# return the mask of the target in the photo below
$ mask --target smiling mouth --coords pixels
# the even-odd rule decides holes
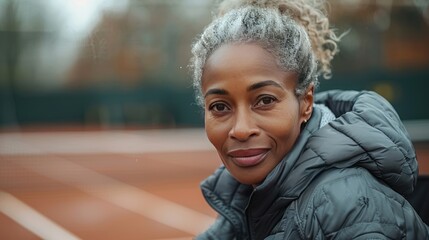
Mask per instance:
[[[263,161],[268,153],[268,149],[244,149],[242,150],[236,150],[228,152],[228,155],[236,165],[243,167],[251,167],[257,165]]]

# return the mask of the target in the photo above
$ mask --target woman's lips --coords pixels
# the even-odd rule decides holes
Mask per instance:
[[[258,164],[264,160],[268,152],[268,149],[263,149],[260,148],[256,149],[242,149],[230,151],[228,152],[228,156],[230,156],[233,162],[237,165],[243,167],[249,167],[254,166]]]

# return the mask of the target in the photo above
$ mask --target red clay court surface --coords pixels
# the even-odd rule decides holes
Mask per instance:
[[[220,165],[217,154],[207,140],[202,129],[179,130],[109,131],[23,132],[0,132],[0,239],[123,239],[178,240],[189,239],[205,229],[214,221],[216,215],[204,201],[198,184]],[[429,174],[429,143],[420,143],[416,145],[421,174]]]

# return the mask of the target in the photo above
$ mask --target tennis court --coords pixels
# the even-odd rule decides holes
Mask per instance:
[[[0,137],[1,154],[0,158],[0,239],[185,239],[190,238],[208,226],[213,220],[215,215],[204,202],[199,190],[199,182],[212,172],[219,164],[216,153],[212,150],[202,130],[173,130],[171,131],[99,131],[87,132],[3,133]]]
[[[182,129],[178,130],[114,131],[48,131],[4,132],[0,134],[0,239],[134,239],[173,240],[190,239],[212,223],[216,215],[205,202],[199,190],[199,183],[216,169],[220,163],[216,153],[206,138],[203,129]],[[427,143],[416,144],[420,165],[420,174],[429,174],[429,152]]]

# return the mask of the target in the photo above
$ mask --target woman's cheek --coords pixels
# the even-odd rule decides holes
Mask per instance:
[[[225,128],[225,123],[219,122],[212,118],[206,118],[205,125],[207,137],[214,147],[219,151],[221,151],[223,145],[226,140],[228,133]]]

